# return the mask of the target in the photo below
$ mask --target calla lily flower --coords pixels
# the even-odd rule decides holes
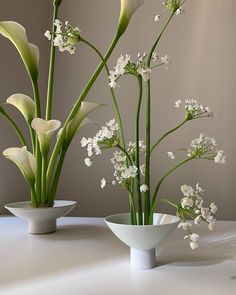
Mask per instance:
[[[119,29],[118,29],[121,34],[125,31],[129,23],[132,16],[135,12],[144,2],[143,0],[121,0],[121,8],[119,22]]]
[[[20,148],[18,147],[9,148],[3,151],[3,156],[12,161],[18,166],[25,178],[30,184],[31,185],[33,185],[35,181],[36,167],[36,160],[32,153],[28,151],[26,146]]]
[[[79,129],[86,125],[86,124],[91,122],[92,121],[86,118],[89,113],[102,106],[106,106],[104,104],[100,104],[87,102],[82,102],[80,107],[75,117],[69,122],[67,126],[66,139],[69,141],[71,141],[73,137]]]
[[[19,53],[30,76],[33,80],[37,80],[38,76],[39,62],[39,51],[38,47],[33,44],[29,43],[27,37],[25,28],[23,26],[16,22],[10,21],[3,21],[1,22],[0,23],[0,34],[9,39],[13,44],[16,48]]]
[[[40,146],[41,151],[43,155],[46,155],[48,152],[52,135],[60,128],[61,124],[61,122],[57,120],[49,120],[49,121],[39,118],[34,118],[32,121],[31,125],[34,130],[36,131],[38,138]]]
[[[30,123],[35,117],[35,103],[30,97],[23,94],[14,94],[7,98],[6,102],[16,107],[22,114],[27,122]]]

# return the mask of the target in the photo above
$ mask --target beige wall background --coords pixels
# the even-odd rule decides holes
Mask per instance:
[[[183,113],[173,107],[177,98],[196,98],[214,110],[214,118],[191,122],[166,140],[152,159],[152,180],[153,186],[158,178],[174,164],[166,157],[166,152],[188,146],[191,139],[196,137],[202,132],[216,138],[220,147],[227,151],[228,163],[224,166],[216,165],[212,162],[196,161],[180,169],[164,183],[161,194],[174,200],[181,198],[180,189],[181,184],[195,184],[199,182],[206,190],[206,202],[214,200],[219,207],[218,219],[236,220],[235,174],[236,160],[234,155],[236,138],[235,134],[236,118],[234,113],[236,85],[236,64],[235,53],[236,49],[235,18],[236,0],[188,0],[185,5],[186,13],[176,18],[169,27],[157,50],[161,56],[167,53],[173,62],[167,72],[163,67],[153,73],[153,99],[152,112],[153,139],[159,136],[164,132],[181,122]],[[99,126],[87,126],[75,139],[67,155],[58,192],[58,198],[79,200],[78,206],[72,215],[85,216],[103,216],[128,210],[128,200],[125,191],[118,187],[108,186],[105,190],[100,190],[100,178],[105,177],[108,181],[113,172],[108,153],[96,159],[90,169],[84,166],[83,160],[87,154],[80,147],[80,138],[94,135]],[[81,28],[83,36],[93,42],[104,53],[114,33],[119,12],[120,0],[66,0],[62,5],[59,19],[67,20]],[[93,71],[98,63],[98,59],[91,50],[80,44],[74,56],[67,54],[57,54],[54,117],[63,121]],[[4,1],[0,0],[0,19],[13,19],[23,24],[29,33],[29,39],[40,46],[41,54],[41,95],[45,97],[45,86],[49,48],[49,44],[42,35],[50,25],[50,1],[14,0]],[[112,68],[120,54],[130,53],[136,59],[137,53],[149,50],[163,23],[155,23],[154,18],[162,9],[162,1],[145,0],[145,5],[137,12],[124,36],[114,52],[108,64]],[[7,96],[15,92],[31,94],[30,85],[21,62],[14,49],[6,40],[0,37],[0,86],[1,104]],[[5,159],[0,158],[0,213],[7,214],[2,205],[8,202],[29,199],[27,187],[16,167]],[[134,119],[137,91],[135,82],[131,79],[122,79],[121,88],[116,91],[124,122],[127,140],[134,140]],[[112,105],[106,77],[102,74],[87,97],[87,101],[97,101]],[[0,150],[18,144],[15,133],[1,117],[0,122]],[[93,120],[100,124],[113,117],[112,106],[102,109],[90,116]],[[8,110],[20,120],[22,128],[27,127],[14,110]],[[161,211],[168,210],[172,212],[170,208],[160,207]]]

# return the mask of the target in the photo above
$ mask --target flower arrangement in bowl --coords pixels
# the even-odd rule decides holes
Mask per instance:
[[[38,87],[39,67],[39,51],[38,47],[28,41],[25,28],[18,23],[11,21],[0,21],[0,34],[9,40],[16,48],[23,62],[29,76],[32,86],[33,94],[33,98],[21,93],[13,94],[6,100],[7,104],[16,107],[23,116],[28,125],[31,138],[31,143],[27,142],[23,133],[14,120],[1,105],[0,108],[0,113],[8,120],[15,130],[19,138],[21,146],[9,148],[3,151],[3,156],[14,162],[18,167],[22,173],[29,187],[31,195],[31,200],[27,202],[12,203],[4,206],[16,215],[29,221],[29,232],[39,234],[52,232],[56,230],[56,218],[66,214],[75,207],[76,202],[68,201],[55,201],[56,192],[64,160],[69,147],[73,139],[81,127],[90,122],[87,115],[104,104],[84,102],[87,95],[112,53],[117,43],[126,30],[132,16],[142,3],[140,0],[120,0],[121,6],[117,29],[109,47],[105,55],[102,55],[93,44],[81,36],[81,30],[77,27],[73,27],[67,20],[64,27],[61,21],[57,18],[60,5],[62,4],[62,0],[52,0],[53,8],[52,31],[46,31],[45,35],[51,42],[49,70],[45,111],[42,111],[42,98]],[[54,68],[56,60],[56,47],[61,52],[74,53],[79,42],[81,42],[93,49],[96,55],[99,54],[101,62],[91,76],[86,85],[75,102],[63,126],[60,121],[52,118],[53,110],[53,98]],[[53,143],[53,137],[57,132],[57,137]]]
[[[155,49],[167,27],[173,18],[180,15],[184,12],[183,5],[185,1],[175,0],[165,0],[164,9],[161,14],[155,17],[155,21],[159,22],[162,18],[163,13],[169,13],[168,18],[161,32],[157,37],[148,53],[138,54],[137,61],[133,61],[129,54],[120,56],[113,70],[109,71],[109,84],[114,102],[116,119],[112,119],[103,126],[94,137],[82,138],[81,146],[87,148],[88,155],[84,163],[90,167],[95,156],[108,149],[114,150],[111,162],[114,168],[113,178],[108,182],[104,177],[101,181],[101,187],[105,188],[106,184],[119,185],[127,190],[130,209],[130,213],[108,216],[105,220],[110,229],[125,243],[131,248],[131,264],[137,269],[148,269],[156,266],[155,248],[177,227],[183,229],[186,233],[185,239],[189,240],[191,249],[197,249],[199,235],[191,230],[192,224],[188,219],[193,219],[195,224],[206,223],[211,231],[215,221],[214,214],[217,210],[217,206],[213,203],[206,206],[203,198],[204,190],[198,183],[193,187],[189,185],[182,185],[181,190],[183,195],[178,203],[161,197],[160,192],[161,187],[166,178],[180,167],[194,160],[204,159],[213,161],[218,164],[226,163],[226,157],[223,150],[218,150],[215,139],[201,133],[197,138],[192,140],[189,147],[180,150],[186,154],[184,159],[177,163],[168,171],[161,176],[155,184],[151,184],[151,160],[155,151],[166,137],[179,129],[184,125],[195,120],[212,117],[212,111],[208,106],[204,106],[195,99],[177,100],[174,105],[178,109],[183,109],[183,121],[172,129],[161,135],[159,139],[151,139],[151,101],[152,94],[151,87],[152,73],[155,69],[163,67],[168,68],[170,61],[168,56],[159,57]],[[137,82],[138,91],[134,141],[126,142],[119,108],[117,102],[114,89],[118,87],[123,76],[132,76]],[[176,209],[176,216],[165,214],[156,213],[159,203],[166,203]],[[144,102],[146,106],[146,122],[145,137],[142,141],[140,135],[140,116]],[[167,152],[167,156],[174,162],[177,152]]]

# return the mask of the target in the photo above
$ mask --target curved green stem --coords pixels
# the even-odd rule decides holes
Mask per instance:
[[[53,15],[52,32],[51,44],[50,55],[50,59],[49,70],[48,79],[47,94],[46,113],[46,120],[50,120],[51,118],[52,112],[52,108],[53,88],[54,77],[55,59],[55,48],[54,43],[55,31],[55,27],[54,23],[57,18],[58,11],[59,5],[54,5]]]
[[[166,173],[165,173],[157,184],[153,197],[152,202],[152,207],[151,211],[154,212],[155,208],[155,204],[157,195],[161,186],[161,185],[166,178],[168,176],[178,168],[181,166],[194,159],[194,157],[190,157],[188,158],[183,161],[182,161],[179,163]]]
[[[13,127],[15,130],[23,146],[27,146],[27,150],[28,148],[27,143],[22,133],[18,127],[17,126],[13,119],[7,114],[5,110],[3,110],[2,106],[1,109],[0,113],[2,113],[2,114],[9,122]]]
[[[67,124],[72,120],[77,113],[80,107],[82,102],[86,97],[97,78],[102,70],[104,66],[104,62],[102,61],[97,68],[88,82],[80,96],[76,102],[69,115],[66,121],[62,130],[61,134],[58,139],[53,150],[49,163],[47,171],[47,186],[49,187],[50,184],[52,179],[52,176],[55,164],[57,158],[65,137]],[[112,53],[121,35],[117,33],[113,39],[109,48],[104,58],[105,63],[106,62]]]
[[[170,134],[177,130],[178,129],[182,126],[188,121],[190,120],[186,119],[184,121],[176,127],[167,132],[162,136],[161,137],[152,147],[150,152],[152,153],[155,148],[159,145],[162,140]]]
[[[138,217],[139,225],[142,225],[143,223],[143,216],[142,199],[142,195],[140,189],[140,181],[141,183],[140,176],[140,167],[139,150],[140,130],[139,131],[140,116],[142,99],[143,91],[142,82],[142,78],[140,75],[138,78],[139,92],[139,96],[137,109],[136,116],[136,147],[135,154],[136,166],[138,169],[137,175],[136,177],[137,181],[136,184],[138,200]]]
[[[115,146],[122,151],[126,156],[130,164],[130,165],[134,165],[134,163],[127,151],[125,150],[126,149],[119,145]]]
[[[116,120],[119,126],[120,134],[120,140],[121,146],[125,148],[124,130],[123,127],[122,121],[118,104],[116,98],[115,93],[113,88],[110,88],[111,93],[114,107]],[[107,76],[109,76],[109,70],[105,60],[99,50],[91,43],[85,39],[81,38],[82,43],[83,42],[93,49],[98,55],[103,62],[106,70]]]

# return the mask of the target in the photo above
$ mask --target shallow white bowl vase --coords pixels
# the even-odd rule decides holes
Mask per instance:
[[[53,207],[41,208],[31,208],[31,202],[29,201],[10,203],[4,206],[7,209],[16,216],[27,221],[28,221],[28,233],[33,234],[47,234],[55,232],[57,228],[56,225],[56,219],[64,216],[70,212],[78,203],[75,201],[60,200],[56,200]]]
[[[153,268],[157,266],[156,255],[156,247],[160,245],[176,228],[181,218],[172,215],[155,213],[154,218],[153,225],[130,225],[130,213],[125,213],[123,214],[118,214],[109,216],[105,218],[105,222],[114,234],[123,242],[130,247],[130,254],[131,266],[137,269],[144,270]]]

